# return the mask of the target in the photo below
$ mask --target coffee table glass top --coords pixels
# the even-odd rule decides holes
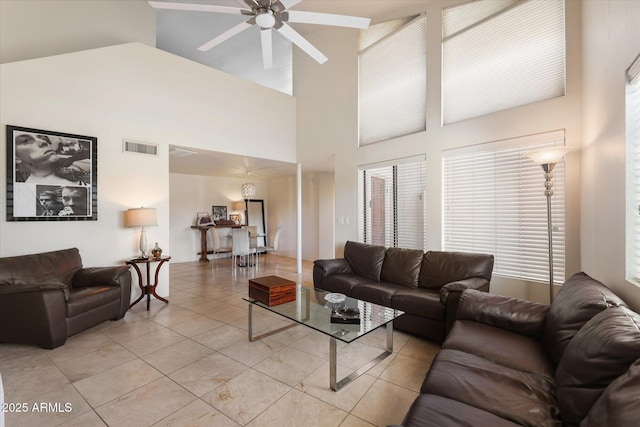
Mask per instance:
[[[270,307],[249,297],[242,298],[247,302],[278,314],[293,321],[311,328],[347,343],[351,342],[404,314],[404,312],[353,298],[347,297],[342,306],[349,308],[358,308],[360,315],[360,324],[331,323],[332,306],[324,298],[329,292],[301,286],[298,283],[296,293],[296,301],[281,304]]]

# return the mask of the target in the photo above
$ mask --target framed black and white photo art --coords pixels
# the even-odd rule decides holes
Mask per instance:
[[[7,163],[7,221],[64,221],[97,220],[97,138],[93,137],[7,125],[6,129]]]

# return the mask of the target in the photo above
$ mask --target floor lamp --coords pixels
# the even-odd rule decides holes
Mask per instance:
[[[555,167],[562,159],[569,149],[565,147],[552,147],[531,151],[524,154],[535,163],[540,165],[544,171],[544,175],[545,181],[544,185],[545,189],[544,193],[547,200],[547,215],[548,237],[549,280],[549,303],[551,304],[553,300],[553,288],[554,284],[553,269],[553,246],[551,204],[551,197],[554,193],[553,188],[553,171]]]

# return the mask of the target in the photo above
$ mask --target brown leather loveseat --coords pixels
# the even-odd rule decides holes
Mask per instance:
[[[118,320],[124,316],[129,307],[131,287],[131,274],[128,266],[83,268],[81,258],[77,248],[62,250],[30,255],[0,258],[0,342],[24,343],[35,344],[43,348],[55,348],[65,343],[67,337],[107,320]]]
[[[444,340],[455,318],[455,314],[461,293],[466,289],[474,289],[487,292],[492,274],[494,259],[493,255],[455,252],[422,251],[413,249],[391,248],[347,241],[344,250],[344,258],[315,261],[313,270],[314,288],[343,294],[352,297],[403,311],[404,315],[394,321],[395,328],[440,342]]]
[[[422,385],[420,394],[411,407],[403,423],[405,427],[498,426],[636,426],[640,421],[640,317],[609,289],[584,273],[577,273],[567,280],[550,306],[471,290],[463,292],[454,326],[431,366]]]

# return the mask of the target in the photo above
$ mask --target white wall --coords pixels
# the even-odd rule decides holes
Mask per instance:
[[[173,262],[187,262],[199,260],[201,232],[190,227],[195,224],[197,212],[206,212],[211,213],[212,206],[227,206],[227,214],[236,213],[232,208],[232,202],[242,200],[240,188],[247,179],[233,178],[213,177],[179,174],[172,173],[169,178],[170,206],[170,238]],[[256,186],[256,199],[266,199],[269,193],[269,186],[267,181],[251,179]],[[269,214],[269,203],[265,200],[265,218],[268,222]],[[211,235],[207,233],[209,249],[213,243]],[[268,232],[276,232],[273,230],[268,227]]]
[[[312,163],[317,159],[335,155],[335,216],[348,218],[348,224],[335,224],[335,238],[336,254],[341,255],[346,240],[357,240],[357,170],[360,165],[421,154],[425,154],[427,161],[427,248],[441,249],[441,152],[446,149],[566,128],[566,144],[578,148],[581,143],[581,60],[580,37],[581,26],[580,3],[576,1],[567,1],[567,93],[565,97],[516,108],[444,126],[440,126],[441,8],[445,6],[465,2],[461,0],[424,1],[422,7],[396,12],[395,17],[425,11],[427,19],[427,131],[358,148],[357,85],[357,34],[355,30],[333,28],[309,34],[309,39],[330,59],[320,67],[298,50],[294,50],[294,93],[297,99],[298,160],[301,164]],[[576,151],[567,156],[567,232],[567,272],[580,271],[580,153]],[[546,284],[532,284],[510,281],[503,286],[496,281],[495,292],[547,301]],[[539,288],[536,292],[529,290],[531,286]],[[541,192],[543,178],[541,171]]]
[[[0,65],[0,125],[15,125],[98,137],[98,222],[6,222],[5,203],[0,204],[0,257],[78,246],[87,266],[118,263],[135,254],[137,231],[122,228],[122,212],[128,208],[140,206],[157,207],[159,226],[147,229],[149,242],[159,241],[166,254],[171,255],[169,196],[168,145],[172,144],[274,158],[284,161],[295,159],[295,131],[275,122],[254,119],[255,127],[246,125],[246,104],[265,105],[286,122],[295,123],[295,100],[288,96],[247,82],[139,43],[123,45]],[[122,138],[159,144],[160,157],[150,157],[122,153]],[[168,268],[164,268],[159,294],[168,294]],[[6,165],[5,134],[1,132],[0,164]],[[6,173],[0,176],[0,188],[6,188]],[[258,139],[256,133],[267,135]]]
[[[97,0],[86,1],[70,0],[1,0],[0,5],[0,63],[5,63],[62,54],[137,41],[156,47],[156,23],[155,12],[146,1],[139,0],[129,1]]]
[[[640,52],[640,2],[633,0],[604,1],[598,0],[584,0],[583,5],[583,112],[583,162],[581,180],[582,203],[581,216],[582,265],[585,271],[612,287],[637,309],[640,309],[640,289],[625,280],[625,75],[625,71]]]
[[[331,258],[335,256],[333,249],[333,237],[334,233],[333,218],[334,193],[333,186],[333,174],[324,172],[304,172],[302,176],[302,258],[307,261],[311,261],[321,258]],[[296,213],[296,176],[292,176],[269,180],[269,222],[268,227],[272,236],[278,226],[282,227],[278,255],[296,258],[296,226],[297,222]]]

